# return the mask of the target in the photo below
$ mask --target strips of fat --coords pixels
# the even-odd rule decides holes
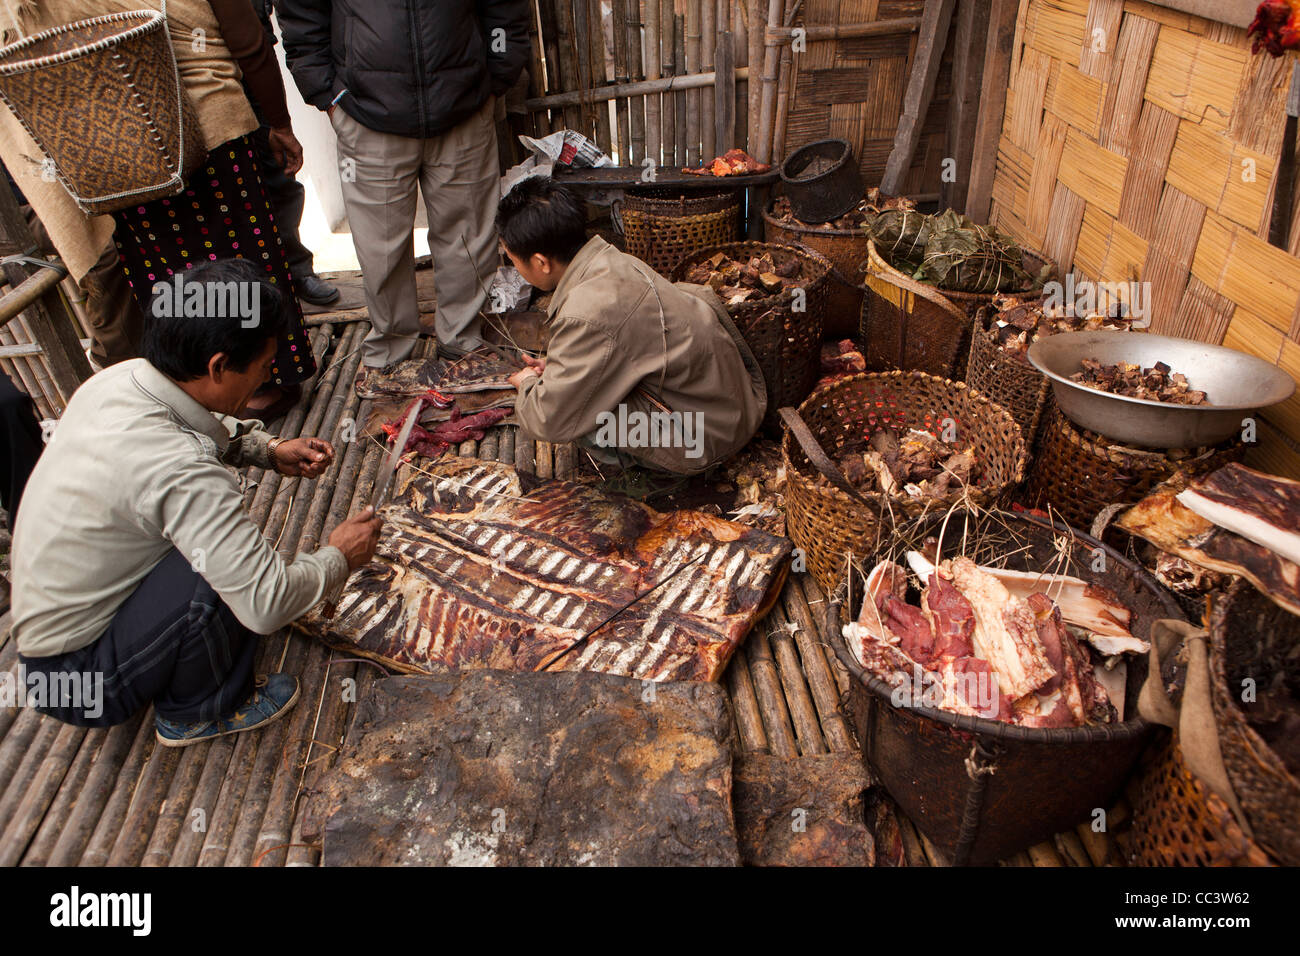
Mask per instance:
[[[953,583],[970,603],[975,613],[976,624],[973,638],[976,654],[987,661],[996,674],[1002,692],[1013,699],[1023,697],[1056,675],[1037,637],[1034,615],[1024,600],[1015,596],[998,580],[967,558],[959,557],[950,562]]]

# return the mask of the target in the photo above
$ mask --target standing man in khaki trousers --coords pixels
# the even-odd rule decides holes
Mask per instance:
[[[414,270],[413,230],[417,188],[424,194],[437,299],[436,332],[440,354],[455,357],[482,344],[480,312],[499,257],[494,222],[499,173],[493,102],[516,81],[530,54],[528,0],[274,0],[289,67],[306,102],[328,111],[337,136],[343,192],[373,328],[362,349],[366,371],[409,358],[420,330]]]

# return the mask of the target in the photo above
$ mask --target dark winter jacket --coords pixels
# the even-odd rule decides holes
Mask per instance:
[[[432,137],[452,128],[476,112],[491,94],[502,94],[515,83],[530,56],[529,0],[275,0],[288,65],[305,101],[325,110],[333,101],[363,125],[377,131],[418,138]]]

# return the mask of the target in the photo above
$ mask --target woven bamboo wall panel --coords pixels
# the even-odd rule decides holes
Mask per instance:
[[[796,52],[784,151],[787,155],[807,143],[830,137],[845,139],[852,147],[867,185],[878,184],[893,145],[916,46],[916,33],[808,42],[804,53]],[[934,94],[903,190],[907,193],[933,193],[939,190],[943,157],[948,155],[946,124],[951,83],[951,30]],[[920,16],[924,0],[804,0],[795,24],[829,26]]]
[[[1264,358],[1300,378],[1300,214],[1292,224],[1289,250],[1269,245],[1267,235],[1285,118],[1284,105],[1294,54],[1279,60],[1251,54],[1244,30],[1134,0],[1023,0],[1017,26],[993,192],[992,223],[1025,244],[1045,251],[1081,277],[1120,282],[1143,280],[1151,297],[1153,331],[1225,344]],[[1266,413],[1252,461],[1260,466],[1300,479],[1300,397]]]

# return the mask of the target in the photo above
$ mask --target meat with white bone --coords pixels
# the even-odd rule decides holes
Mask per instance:
[[[1257,544],[1294,563],[1300,564],[1300,482],[1262,473],[1237,463],[1231,463],[1194,481],[1176,497],[1180,503],[1202,517]]]

